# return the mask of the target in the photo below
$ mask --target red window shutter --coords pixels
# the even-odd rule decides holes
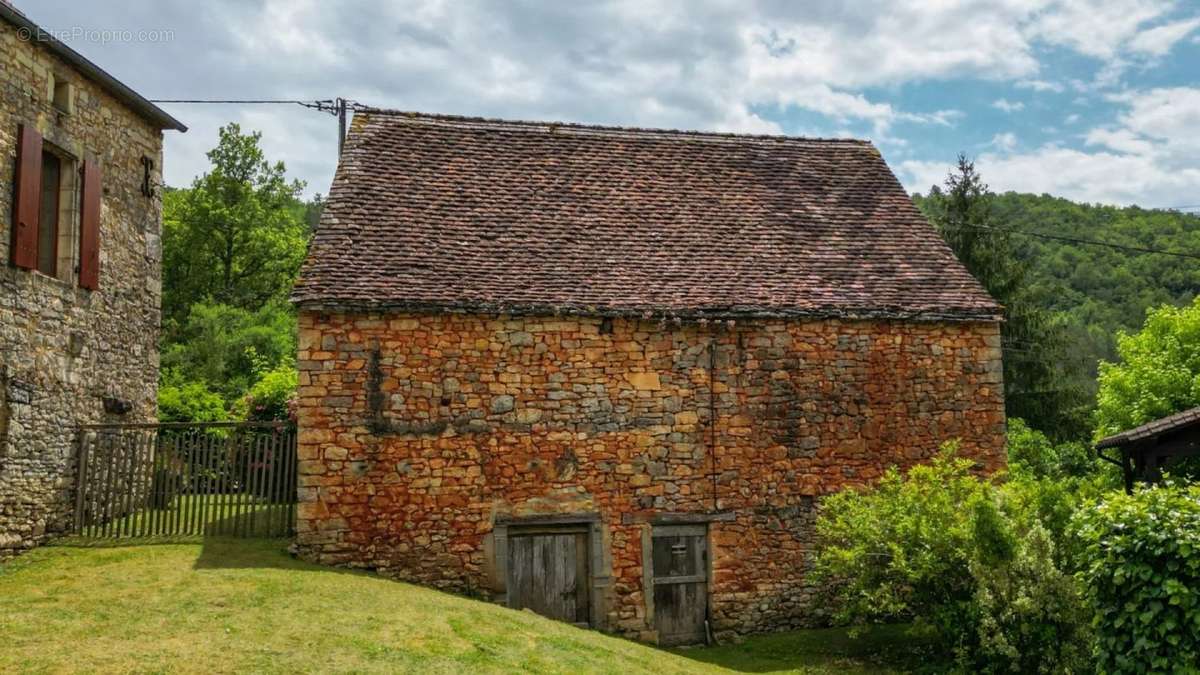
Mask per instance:
[[[83,161],[81,203],[79,285],[92,291],[98,289],[100,261],[99,257],[100,239],[101,193],[101,170],[98,164],[89,160]]]
[[[36,269],[38,261],[38,230],[40,215],[42,138],[34,126],[22,124],[18,129],[17,157],[14,198],[13,227],[11,247],[11,260],[13,265],[27,269]]]

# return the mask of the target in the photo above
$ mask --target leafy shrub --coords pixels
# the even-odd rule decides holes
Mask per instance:
[[[971,587],[968,565],[974,545],[971,519],[963,514],[972,503],[986,499],[986,488],[981,482],[967,478],[970,461],[944,455],[931,464],[914,467],[905,478],[895,468],[889,470],[874,490],[864,492],[844,491],[825,498],[816,528],[822,543],[816,566],[817,578],[832,580],[840,586],[836,618],[848,622],[871,622],[919,616],[935,624],[955,625],[958,611],[954,601],[969,596]]]
[[[910,620],[922,628],[932,628],[964,667],[985,671],[1018,670],[1031,666],[1034,672],[1073,672],[1088,649],[1081,601],[1071,578],[1057,566],[1050,533],[1041,523],[1042,503],[1028,497],[1020,503],[996,486],[969,473],[974,463],[946,451],[927,465],[915,466],[905,475],[892,468],[873,490],[840,492],[825,499],[817,526],[822,545],[816,563],[816,578],[833,592],[837,619],[856,624]],[[1048,521],[1057,522],[1056,507],[1046,509]]]
[[[204,422],[221,421],[227,419],[225,402],[221,396],[211,391],[201,382],[183,380],[175,371],[167,371],[158,389],[158,417],[160,422]]]
[[[298,374],[294,363],[288,362],[267,372],[256,382],[238,403],[238,416],[250,421],[270,421],[294,419],[295,399],[298,382]]]
[[[1183,487],[1170,485],[1139,488],[1134,494],[1112,493],[1093,508],[1080,510],[1075,520],[1076,533],[1083,543],[1080,577],[1084,583],[1086,596],[1094,608],[1095,656],[1101,671],[1119,673],[1165,672],[1195,672],[1200,660],[1200,486]]]
[[[1046,530],[1054,544],[1055,559],[1060,569],[1066,572],[1075,572],[1078,561],[1078,539],[1072,536],[1071,523],[1076,512],[1100,499],[1112,490],[1121,489],[1121,480],[1116,471],[1102,470],[1090,476],[1079,478],[1033,478],[1018,475],[1012,476],[1000,486],[1003,509],[1012,522],[1028,524],[1036,523]]]
[[[277,304],[267,304],[252,312],[228,305],[200,303],[192,306],[185,323],[171,332],[171,337],[164,346],[162,359],[164,367],[176,370],[187,380],[202,382],[212,391],[219,393],[228,401],[236,401],[267,371],[292,361],[296,352],[296,325],[294,312],[288,307]]]
[[[972,600],[977,617],[975,654],[966,660],[981,670],[991,671],[1072,673],[1089,671],[1089,647],[1088,614],[1074,579],[1055,564],[1057,557],[1051,534],[1040,524],[1034,522],[1013,549],[1012,558],[991,565],[981,560],[972,562],[971,573],[976,585]]]
[[[1086,476],[1100,469],[1099,461],[1084,443],[1072,442],[1055,443],[1043,433],[1030,427],[1020,418],[1009,418],[1008,423],[1007,443],[1010,471],[1015,475],[1037,478],[1058,478],[1072,476]]]

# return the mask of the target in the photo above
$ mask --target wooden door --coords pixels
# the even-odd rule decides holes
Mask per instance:
[[[519,609],[527,608],[541,615],[583,626],[589,625],[590,576],[588,566],[588,531],[586,526],[510,528],[508,540],[508,606]]]
[[[708,566],[707,526],[703,525],[671,525],[654,527],[652,531],[652,570],[655,624],[659,635],[659,644],[664,646],[702,643],[706,641],[706,625],[708,610]]]

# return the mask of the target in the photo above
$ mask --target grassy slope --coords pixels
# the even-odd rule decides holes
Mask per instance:
[[[875,651],[902,638],[888,634],[861,642],[848,642],[840,632],[814,631],[758,638],[744,644],[671,653],[489,604],[358,573],[312,566],[289,558],[281,541],[208,539],[204,542],[87,548],[61,546],[42,548],[0,567],[0,672],[128,671],[281,672],[312,671],[396,672],[572,672],[654,673],[715,672],[726,666],[745,672],[888,672],[853,655],[864,648]]]

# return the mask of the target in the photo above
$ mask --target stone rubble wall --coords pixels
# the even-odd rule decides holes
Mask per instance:
[[[161,185],[161,133],[35,42],[20,39],[14,26],[0,21],[0,208],[0,560],[37,545],[70,527],[76,446],[74,426],[94,422],[146,422],[155,420],[161,285],[161,198],[142,195],[143,156],[153,159],[152,182]],[[10,266],[14,170],[18,124],[35,124],[46,141],[80,160],[90,158],[100,161],[103,189],[100,240],[100,289],[94,292],[78,287],[77,275],[69,274],[70,282]],[[74,113],[61,115],[51,104],[50,77],[71,82],[76,92]],[[127,401],[132,407],[127,414],[105,414],[104,397]]]
[[[300,312],[299,491],[297,550],[306,558],[326,564],[373,568],[384,575],[503,601],[504,580],[496,578],[491,535],[497,522],[543,514],[600,514],[607,567],[592,574],[611,574],[600,628],[643,639],[656,639],[643,596],[642,533],[655,514],[728,514],[710,524],[712,569],[710,613],[718,635],[740,634],[820,623],[822,612],[806,579],[814,544],[813,524],[820,496],[876,480],[890,464],[905,467],[929,458],[945,440],[960,439],[962,452],[988,473],[1005,466],[1000,334],[996,323],[921,323],[890,321],[767,321],[679,325],[645,321],[464,315],[332,314]]]

